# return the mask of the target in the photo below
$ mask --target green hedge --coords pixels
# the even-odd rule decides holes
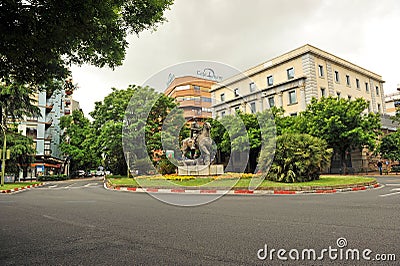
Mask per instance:
[[[53,181],[68,180],[69,178],[68,176],[63,174],[64,175],[48,175],[38,176],[37,179],[39,181]]]
[[[121,178],[125,178],[128,176],[124,175],[108,175],[105,177],[110,178],[116,178],[114,179]]]
[[[391,167],[391,172],[400,172],[400,165],[396,165],[394,166]]]

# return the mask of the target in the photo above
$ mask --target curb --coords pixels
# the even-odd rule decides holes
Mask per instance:
[[[39,183],[41,184],[37,184],[29,185],[24,187],[16,188],[8,190],[0,190],[0,193],[8,194],[12,194],[18,192],[25,191],[32,188],[37,187],[44,185],[44,183]]]
[[[382,186],[378,183],[367,185],[355,185],[351,187],[335,189],[321,189],[299,190],[256,190],[238,189],[226,191],[227,190],[211,189],[184,189],[174,188],[170,189],[160,188],[147,188],[127,187],[111,186],[108,182],[104,182],[104,188],[107,190],[122,191],[144,193],[158,193],[181,194],[217,194],[240,195],[260,195],[264,194],[279,195],[308,194],[329,194],[345,192],[360,191],[372,189],[377,188]]]

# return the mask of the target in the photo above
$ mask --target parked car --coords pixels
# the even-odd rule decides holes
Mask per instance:
[[[98,170],[97,170],[95,175],[98,176],[104,176],[104,171]]]
[[[76,170],[78,171],[74,171],[71,175],[72,178],[81,178],[85,176],[85,171],[83,170]]]

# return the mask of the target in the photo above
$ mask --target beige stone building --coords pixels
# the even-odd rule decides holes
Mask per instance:
[[[364,111],[384,114],[386,110],[382,77],[375,73],[308,44],[244,71],[243,75],[237,75],[212,86],[211,91],[213,102],[213,118],[235,113],[236,109],[248,113],[262,111],[273,106],[282,107],[285,111],[285,115],[296,115],[305,109],[312,99],[331,96],[348,99],[364,98],[369,104],[368,108]],[[357,151],[350,154],[347,163],[350,168],[360,172],[375,167],[369,153],[365,149],[363,152]],[[331,171],[340,172],[341,165],[334,156]]]
[[[231,114],[238,110],[246,112],[255,112],[264,110],[274,106],[283,107],[286,115],[296,115],[305,109],[306,105],[310,103],[312,98],[318,98],[331,96],[349,99],[363,98],[369,102],[369,112],[385,113],[385,104],[382,77],[379,75],[336,56],[307,44],[301,47],[260,64],[245,71],[243,75],[234,76],[211,87],[213,102],[213,117]]]
[[[392,116],[396,115],[396,107],[397,109],[400,105],[400,84],[397,92],[385,95],[385,98],[386,114]]]

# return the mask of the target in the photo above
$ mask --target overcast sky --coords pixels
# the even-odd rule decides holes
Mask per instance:
[[[308,43],[367,69],[381,75],[386,82],[384,88],[386,94],[395,92],[400,80],[399,66],[400,60],[399,44],[400,8],[400,1],[395,0],[247,0],[175,0],[175,4],[165,13],[168,21],[158,27],[156,32],[144,32],[137,36],[128,36],[129,46],[123,66],[117,68],[113,71],[107,68],[102,69],[84,65],[80,67],[75,66],[71,68],[74,80],[80,87],[74,94],[74,98],[79,101],[85,115],[93,110],[95,101],[100,101],[110,93],[112,86],[123,90],[130,84],[141,85],[153,75],[172,65],[193,60],[204,60],[215,61],[229,65],[240,70],[245,70]]]

